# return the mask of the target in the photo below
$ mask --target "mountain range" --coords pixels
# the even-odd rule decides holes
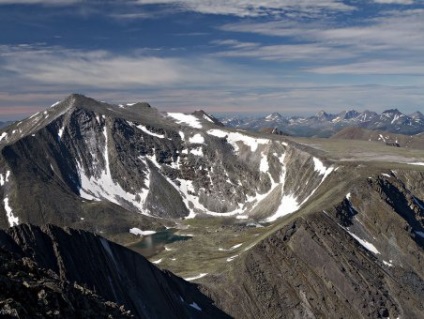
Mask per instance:
[[[238,117],[220,118],[221,122],[229,127],[258,131],[267,128],[275,128],[283,132],[288,135],[307,137],[329,137],[343,129],[349,127],[357,127],[372,130],[377,130],[400,134],[413,135],[424,132],[424,115],[418,111],[407,116],[396,109],[385,110],[380,114],[370,111],[359,112],[355,110],[346,111],[336,114],[330,114],[323,111],[318,112],[316,115],[308,117],[301,117],[297,116],[289,117],[283,116],[278,113],[272,113],[263,117],[254,117],[248,118]]]
[[[184,317],[205,318],[421,318],[424,307],[424,150],[408,140],[398,140],[400,146],[408,142],[409,147],[390,147],[365,132],[353,132],[329,139],[315,139],[280,135],[272,131],[252,132],[223,126],[217,119],[201,110],[190,114],[162,112],[145,103],[117,105],[100,102],[78,94],[73,94],[43,111],[0,130],[0,228],[0,256],[4,261],[0,279],[10,287],[0,294],[0,312],[24,317],[25,311],[55,312],[58,308],[43,301],[65,299],[64,308],[71,309],[82,300],[105,313],[142,318]],[[327,114],[322,113],[323,123],[328,123]],[[21,272],[12,272],[13,267],[20,267]],[[46,290],[45,282],[49,282],[52,289]],[[148,261],[136,252],[148,255]],[[352,112],[348,117],[357,118]]]

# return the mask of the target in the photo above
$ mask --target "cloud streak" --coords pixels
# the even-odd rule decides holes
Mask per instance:
[[[212,43],[223,48],[214,54],[224,57],[246,57],[264,60],[283,61],[301,61],[313,72],[333,74],[397,74],[424,75],[423,69],[419,66],[424,64],[424,9],[419,9],[400,11],[387,11],[379,16],[362,21],[362,25],[344,26],[336,26],[331,23],[313,21],[308,23],[279,21],[264,22],[262,23],[242,22],[224,25],[219,28],[224,31],[236,33],[252,33],[270,36],[281,39],[282,44],[266,45],[259,43],[245,43],[232,40],[216,41]],[[293,39],[286,44],[288,39]]]
[[[137,54],[124,55],[111,53],[106,51],[91,51],[71,50],[58,47],[48,47],[44,48],[27,46],[16,47],[4,46],[0,48],[2,64],[0,68],[22,79],[54,86],[58,85],[72,87],[80,87],[111,88],[115,89],[122,88],[196,86],[223,86],[230,83],[237,83],[242,87],[246,85],[262,87],[277,80],[271,75],[265,73],[257,74],[257,79],[246,81],[251,70],[224,63],[207,57],[162,58]]]
[[[272,0],[265,1],[247,0],[234,0],[230,1],[224,0],[182,0],[178,1],[172,0],[137,0],[136,2],[141,5],[150,4],[170,4],[175,6],[180,9],[197,12],[204,14],[225,15],[232,15],[242,17],[255,17],[272,15],[277,16],[287,10],[313,13],[324,11],[349,11],[355,8],[345,4],[341,1],[337,0]]]

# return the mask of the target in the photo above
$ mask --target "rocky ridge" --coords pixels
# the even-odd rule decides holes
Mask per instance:
[[[200,293],[196,285],[189,283],[167,271],[161,271],[139,254],[91,233],[49,225],[40,227],[23,224],[4,231],[0,229],[1,275],[2,288],[0,296],[5,299],[0,300],[1,312],[17,318],[27,317],[74,318],[82,317],[87,318],[131,317],[140,318],[229,318],[226,314],[215,307],[210,299]]]
[[[341,318],[421,318],[424,308],[424,256],[423,252],[424,244],[424,202],[418,198],[423,198],[423,173],[397,170],[360,180],[348,186],[333,190],[338,200],[325,209],[303,216],[292,216],[279,230],[275,231],[237,258],[221,273],[206,278],[203,283],[221,308],[236,318]]]

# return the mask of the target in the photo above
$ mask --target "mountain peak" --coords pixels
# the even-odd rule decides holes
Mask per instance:
[[[354,110],[349,110],[347,111],[343,111],[339,116],[344,118],[342,119],[348,120],[353,118],[359,116],[360,113],[358,111]]]
[[[382,114],[391,115],[401,115],[402,113],[396,108],[392,109],[389,109],[382,112]]]
[[[424,115],[419,111],[417,111],[413,113],[408,116],[412,118],[415,119],[424,119]]]
[[[282,117],[282,115],[281,114],[277,112],[274,112],[270,114],[265,117],[266,120],[270,121],[274,121],[278,119],[281,119]]]
[[[323,110],[319,111],[316,115],[316,117],[321,121],[329,121],[333,119],[335,117],[331,114],[329,114]]]

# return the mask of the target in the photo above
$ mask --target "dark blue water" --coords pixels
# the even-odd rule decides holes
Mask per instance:
[[[163,250],[165,245],[178,241],[182,241],[187,240],[191,238],[190,236],[184,236],[176,235],[177,229],[165,229],[167,230],[160,231],[154,234],[146,236],[143,236],[139,242],[130,245],[127,247],[141,254],[147,258],[151,257],[155,255]]]

